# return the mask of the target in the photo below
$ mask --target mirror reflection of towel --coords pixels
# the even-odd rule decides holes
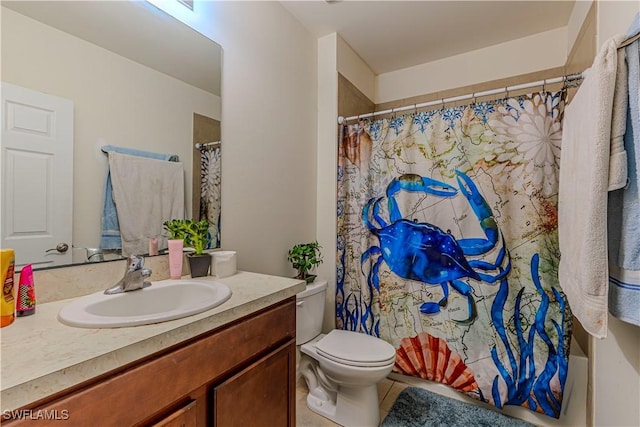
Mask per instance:
[[[182,163],[159,160],[116,153],[109,153],[109,164],[113,189],[113,196],[119,221],[122,240],[122,255],[127,256],[131,254],[143,254],[148,252],[148,238],[157,237],[163,233],[163,222],[175,218],[183,218],[185,210],[184,179],[184,171]]]
[[[107,249],[121,249],[122,247],[117,213],[113,199],[111,177],[109,168],[107,168],[102,216],[102,224],[100,243],[100,248]],[[162,160],[166,160],[175,162],[179,161],[178,155],[172,154],[168,154],[145,151],[137,149],[108,145],[103,145],[102,151],[108,154],[114,152],[118,153]]]

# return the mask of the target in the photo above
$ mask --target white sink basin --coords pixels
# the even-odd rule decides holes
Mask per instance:
[[[58,318],[61,322],[70,326],[89,328],[108,328],[125,327],[149,324],[178,319],[206,311],[223,303],[231,297],[231,290],[225,285],[220,282],[186,279],[152,282],[152,286],[139,290],[112,295],[105,295],[102,291],[79,298],[69,303],[60,310]]]

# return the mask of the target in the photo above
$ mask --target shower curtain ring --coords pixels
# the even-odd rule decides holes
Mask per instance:
[[[445,103],[444,98],[441,98],[441,103],[443,111],[445,108]]]

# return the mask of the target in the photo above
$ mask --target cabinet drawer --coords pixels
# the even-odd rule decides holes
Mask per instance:
[[[64,410],[68,413],[68,420],[38,420],[38,426],[60,425],[65,427],[94,425],[98,422],[103,425],[124,426],[134,425],[163,410],[203,386],[220,380],[241,366],[245,365],[295,337],[295,310],[294,297],[283,303],[225,327],[171,351],[164,351],[124,370],[116,371],[110,376],[66,395],[62,392],[49,401],[27,408],[60,413]],[[30,421],[26,419],[16,419],[2,424],[9,426],[27,426]]]
[[[154,424],[150,427],[197,427],[196,401],[191,401],[190,403],[172,413],[168,416]]]

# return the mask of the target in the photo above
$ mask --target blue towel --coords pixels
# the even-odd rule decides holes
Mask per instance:
[[[119,249],[122,247],[119,224],[115,205],[112,194],[112,187],[109,167],[107,165],[104,199],[102,217],[102,231],[101,235],[100,248],[105,249]],[[107,145],[102,147],[102,151],[106,153],[113,152],[130,155],[177,162],[179,159],[177,155],[171,154],[154,153],[140,150]]]
[[[624,145],[627,152],[628,172],[629,183],[625,188],[609,193],[608,243],[609,247],[609,291],[608,300],[610,313],[621,320],[640,326],[640,175],[638,169],[640,165],[640,39],[625,47],[628,69],[628,80],[629,98]],[[640,32],[640,12],[635,17],[626,36],[632,37]]]
[[[615,317],[625,322],[640,326],[640,270],[632,271],[634,270],[619,269],[614,266],[610,266],[608,303],[609,301],[609,312]]]

